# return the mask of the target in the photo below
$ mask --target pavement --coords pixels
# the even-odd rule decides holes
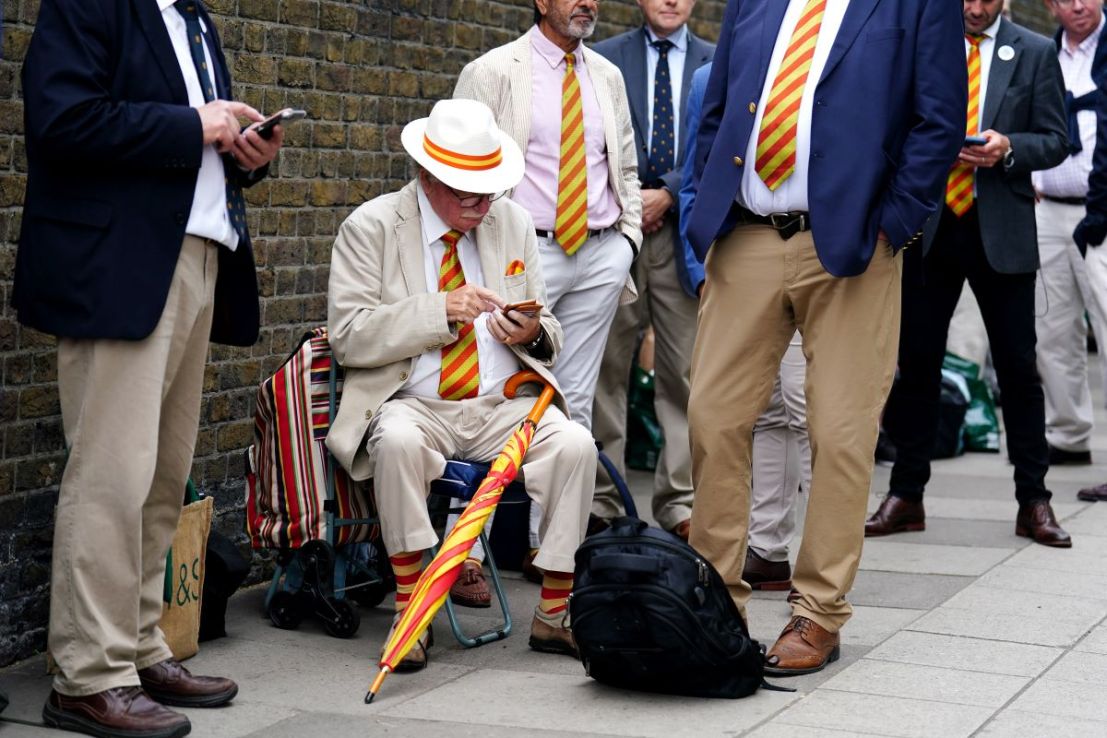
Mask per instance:
[[[761,691],[743,700],[701,699],[625,692],[594,683],[572,658],[530,652],[526,639],[539,588],[511,572],[504,574],[515,628],[507,640],[470,650],[459,647],[440,614],[429,667],[421,673],[390,675],[372,706],[362,702],[391,619],[390,602],[362,612],[361,630],[351,640],[332,639],[310,620],[295,631],[275,629],[262,613],[263,588],[243,589],[229,604],[227,638],[206,643],[188,665],[194,672],[229,675],[242,689],[231,707],[187,711],[198,737],[415,736],[578,738],[594,736],[740,736],[805,738],[857,735],[904,736],[1107,736],[1107,702],[1101,693],[1107,667],[1107,503],[1077,502],[1076,490],[1107,480],[1107,429],[1107,413],[1097,392],[1097,430],[1092,443],[1094,466],[1053,468],[1047,480],[1054,493],[1054,509],[1075,542],[1070,550],[1049,549],[1015,536],[1012,468],[1001,454],[972,454],[935,463],[926,498],[928,530],[867,541],[853,593],[854,615],[842,632],[842,658],[821,673],[777,681],[798,688],[795,693]],[[0,718],[0,738],[39,738],[53,733],[11,719],[37,723],[50,685],[41,657],[0,670],[0,685],[12,702]],[[770,645],[790,616],[784,592],[756,594],[749,608],[751,632],[757,639]],[[651,476],[633,472],[629,480],[641,511],[647,511]],[[462,623],[472,631],[492,625],[489,611],[462,610]],[[876,468],[869,508],[874,510],[887,488],[888,468]]]

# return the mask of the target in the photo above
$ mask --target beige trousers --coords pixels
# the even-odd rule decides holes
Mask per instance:
[[[382,405],[369,425],[367,444],[384,544],[390,553],[421,551],[439,542],[427,512],[426,498],[430,482],[441,476],[448,458],[490,462],[504,447],[512,433],[534,404],[534,397],[521,396],[509,401],[498,395],[458,401],[409,397],[390,400]],[[573,572],[574,554],[585,534],[596,464],[595,448],[590,433],[555,407],[549,407],[539,423],[521,469],[528,494],[543,512],[539,528],[542,544],[534,565],[550,571]]]
[[[58,383],[64,430],[70,452],[60,487],[54,538],[49,635],[49,648],[59,667],[53,688],[66,695],[82,696],[112,688],[139,684],[137,670],[171,657],[160,628],[165,561],[178,522],[198,428],[202,383],[212,316],[219,248],[197,238],[185,237],[163,313],[152,334],[142,341],[60,339],[58,346]]]
[[[898,347],[902,259],[880,241],[868,269],[858,277],[836,278],[825,271],[816,254],[810,231],[784,241],[768,226],[742,226],[711,246],[706,262],[706,276],[692,366],[689,413],[695,493],[690,542],[718,569],[743,615],[751,589],[741,578],[749,527],[752,429],[769,402],[782,358],[796,329],[800,331],[807,360],[806,392],[812,475],[804,534],[792,580],[801,598],[793,606],[794,615],[806,616],[833,633],[839,630],[852,613],[845,596],[851,589],[860,558],[879,418],[891,385]]]
[[[640,255],[634,267],[639,297],[637,302],[619,307],[607,339],[592,411],[593,433],[621,475],[626,475],[624,456],[626,440],[628,379],[639,329],[652,323],[655,334],[655,411],[665,438],[655,473],[651,512],[661,527],[671,530],[690,517],[692,504],[691,463],[688,436],[687,408],[689,393],[689,373],[696,329],[698,301],[688,296],[680,284],[674,261],[674,227],[670,219],[662,229],[645,237]],[[597,479],[592,511],[601,518],[608,519],[624,514],[622,503],[607,474],[601,471]]]

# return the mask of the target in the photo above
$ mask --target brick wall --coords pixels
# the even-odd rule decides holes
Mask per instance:
[[[247,191],[250,230],[255,235],[263,324],[260,341],[251,349],[212,348],[208,366],[193,480],[217,501],[217,527],[242,538],[242,450],[251,442],[253,399],[258,382],[281,362],[301,333],[325,320],[325,296],[330,248],[339,223],[358,204],[403,185],[411,171],[398,139],[406,121],[426,114],[434,100],[449,96],[460,67],[482,52],[513,39],[533,21],[531,0],[206,0],[218,23],[236,85],[236,96],[265,112],[289,106],[306,109],[309,118],[288,129],[285,147],[268,180]],[[9,304],[26,169],[19,73],[40,0],[3,0],[4,43],[0,71],[0,666],[30,655],[44,646],[53,512],[63,459],[53,339],[17,325]],[[604,0],[597,38],[605,38],[640,22],[633,0]],[[724,2],[700,0],[694,26],[703,36],[714,39]]]

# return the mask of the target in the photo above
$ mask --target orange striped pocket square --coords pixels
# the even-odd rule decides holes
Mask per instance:
[[[512,276],[523,273],[525,269],[524,261],[516,259],[508,264],[505,276]]]

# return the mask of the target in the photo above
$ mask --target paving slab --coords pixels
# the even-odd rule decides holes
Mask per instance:
[[[857,647],[872,647],[890,637],[895,633],[907,627],[924,613],[920,610],[900,608],[854,606],[852,618],[840,632],[842,646]]]
[[[1044,569],[1031,569],[1009,564],[1005,564],[992,569],[975,581],[976,584],[990,588],[1048,596],[1055,595],[1080,598],[1086,600],[1107,601],[1107,570],[1075,572]]]
[[[943,604],[941,608],[954,608],[976,612],[988,611],[1005,614],[1022,615],[1034,618],[1045,618],[1060,624],[1074,624],[1089,629],[1107,616],[1107,601],[1057,594],[1003,589],[983,585],[977,582],[963,589]]]
[[[904,543],[884,538],[869,538],[865,543],[860,568],[866,570],[877,570],[907,573],[973,576],[978,576],[1009,557],[1015,549],[979,547],[929,545]]]
[[[1094,629],[1074,647],[1075,650],[1101,654],[1107,654],[1107,626],[1101,625]]]
[[[991,611],[976,611],[942,606],[920,617],[909,626],[909,630],[992,640],[1065,647],[1071,646],[1087,632],[1090,626],[1075,622],[1059,623],[1049,618],[1024,614],[999,613]]]
[[[929,610],[941,604],[973,581],[973,577],[961,576],[913,574],[871,570],[859,570],[854,586],[846,598],[856,606],[889,607]]]
[[[762,691],[738,703],[728,700],[695,700],[695,720],[689,720],[689,701],[678,697],[627,692],[610,688],[583,677],[578,678],[543,674],[529,674],[486,669],[477,674],[467,675],[418,697],[382,710],[382,717],[392,717],[448,720],[464,724],[489,725],[527,730],[555,725],[560,729],[573,732],[598,731],[610,735],[645,736],[658,738],[728,736],[755,726],[799,698],[796,694]],[[503,695],[511,698],[490,700],[487,695]]]
[[[787,709],[772,721],[776,724],[796,725],[859,733],[918,738],[970,736],[994,712],[991,708],[943,703],[823,689],[815,692]]]
[[[900,631],[865,655],[869,659],[958,669],[964,671],[1027,677],[1037,677],[1062,655],[1062,649],[1016,643],[907,631]]]
[[[1010,557],[1004,564],[1013,568],[1036,569],[1084,574],[1092,573],[1101,574],[1105,571],[1104,564],[1106,553],[1100,553],[1090,550],[1093,546],[1082,543],[1088,536],[1075,536],[1072,549],[1057,549],[1039,545],[1027,547]]]
[[[900,533],[885,537],[868,539],[872,541],[882,540],[916,544],[1003,548],[1018,549],[1030,544],[1028,540],[1014,536],[1014,520],[994,521],[971,520],[967,519],[929,517],[926,530]]]
[[[1102,738],[1107,735],[1107,722],[1090,721],[1066,716],[1045,715],[1016,709],[1008,709],[999,713],[976,734],[982,738],[1027,738],[1027,736],[1064,736],[1064,738]]]
[[[957,518],[962,519],[1005,522],[1010,525],[1013,533],[1015,519],[1019,510],[1013,496],[1007,500],[978,499],[962,497],[944,497],[927,495],[924,500],[928,521],[932,518]],[[1051,503],[1056,516],[1062,520],[1081,511],[1086,507],[1086,503],[1074,503],[1057,500]]]
[[[249,738],[300,738],[320,734],[320,726],[324,726],[323,735],[330,736],[385,736],[389,738],[426,738],[431,735],[446,738],[519,738],[520,734],[518,728],[487,725],[477,725],[429,720],[372,716],[358,717],[343,715],[334,716],[317,713],[303,713],[252,734]],[[526,735],[530,738],[595,738],[610,734],[601,733],[528,728]]]
[[[1043,680],[1058,680],[1098,686],[1102,687],[1104,680],[1107,676],[1107,654],[1100,654],[1077,651],[1073,651],[1066,654],[1043,675]]]
[[[870,736],[882,735],[873,733],[862,733],[856,730],[843,731],[781,723],[774,720],[767,723],[747,734],[751,738],[846,738],[859,735]]]
[[[948,668],[873,660],[864,658],[822,685],[821,690],[834,690],[964,705],[1000,708],[1028,683],[1029,678],[1025,677],[965,671]]]
[[[1107,503],[1094,503],[1087,506],[1088,507],[1065,521],[1065,529],[1073,535],[1079,535],[1083,534],[1101,536],[1107,534]],[[1106,473],[1103,481],[1107,481]]]
[[[1051,679],[1041,679],[1032,684],[1010,705],[1010,709],[1039,714],[1103,722],[1107,722],[1107,701],[1104,700],[1102,684],[1089,684]]]

